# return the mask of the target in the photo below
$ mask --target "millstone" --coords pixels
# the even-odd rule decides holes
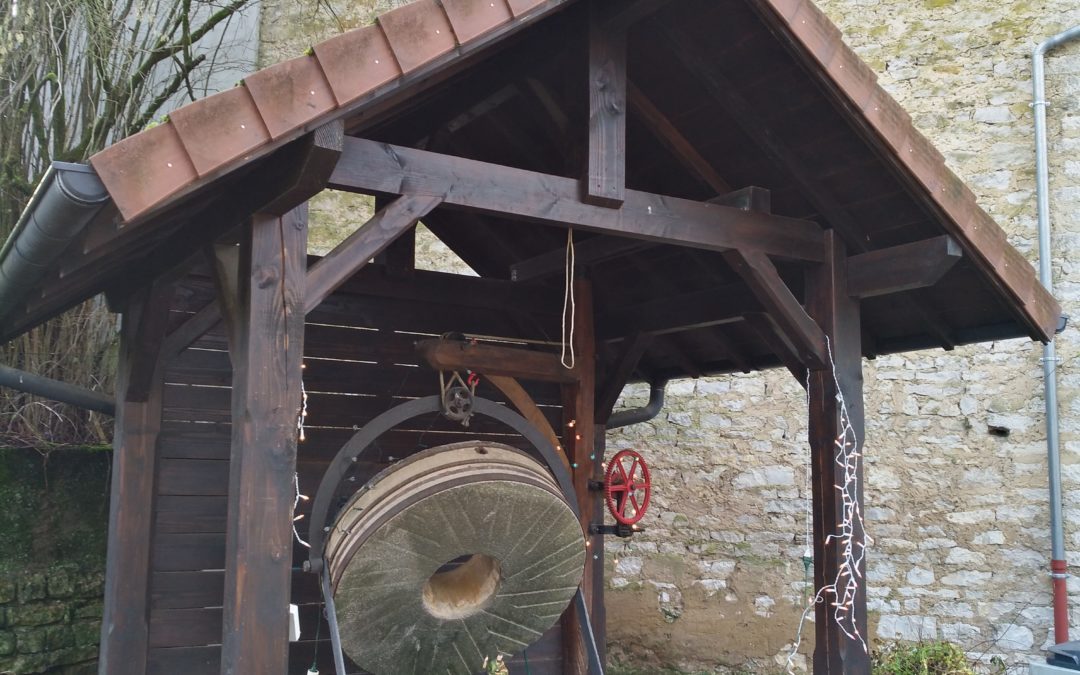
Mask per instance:
[[[581,526],[546,468],[520,451],[500,444],[465,442],[425,451],[397,464],[374,478],[342,508],[328,538],[326,557],[338,615],[343,649],[360,667],[377,675],[412,673],[477,673],[487,658],[518,653],[552,627],[572,598],[582,578],[586,549]]]

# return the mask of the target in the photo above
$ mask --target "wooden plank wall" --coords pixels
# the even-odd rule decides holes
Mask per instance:
[[[224,578],[226,496],[229,479],[231,368],[223,330],[220,324],[167,364],[162,429],[158,446],[157,507],[153,540],[148,673],[217,673],[219,668]],[[297,468],[302,492],[313,497],[329,461],[352,435],[371,418],[406,399],[439,393],[437,373],[419,362],[412,343],[450,331],[521,337],[544,337],[520,334],[505,313],[359,295],[349,291],[336,293],[307,317],[304,380],[309,396],[306,441],[299,445]],[[437,416],[411,422],[385,436],[366,462],[358,462],[343,491],[353,490],[395,460],[421,449],[481,437],[525,448],[524,439],[494,421],[478,418],[466,430]],[[301,606],[302,641],[291,644],[289,673],[306,673],[314,659],[321,673],[335,673],[315,576],[294,570],[291,601]],[[169,315],[172,329],[215,298],[209,277],[192,275],[182,283]],[[557,626],[527,651],[530,673],[561,673],[562,638]],[[523,382],[556,430],[562,428],[561,394],[558,386]],[[504,400],[498,391],[482,381],[477,394],[496,400]],[[294,567],[299,568],[308,555],[306,549],[294,543]],[[511,672],[525,672],[521,657],[510,662]],[[307,514],[311,501],[301,504],[299,512]],[[307,521],[301,520],[300,535],[306,536]],[[350,674],[363,672],[348,662]]]

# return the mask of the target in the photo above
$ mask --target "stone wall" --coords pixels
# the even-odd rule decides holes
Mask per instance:
[[[88,570],[75,565],[58,565],[45,571],[6,575],[0,579],[0,673],[62,673],[66,675],[90,675],[97,672],[97,659],[102,611],[103,572],[100,568]]]
[[[44,455],[34,450],[0,449],[0,560],[0,673],[28,674],[45,672],[70,675],[95,673],[101,618],[108,508],[110,453],[103,449],[57,450]]]
[[[881,358],[866,363],[867,526],[875,541],[869,555],[871,630],[875,644],[893,640],[948,639],[960,644],[974,659],[1023,663],[1047,644],[1052,630],[1047,564],[1049,549],[1040,349],[1020,340]],[[612,653],[647,668],[780,670],[795,637],[805,599],[805,420],[803,392],[785,372],[672,383],[667,410],[659,420],[611,434],[609,449],[637,446],[652,460],[658,492],[644,534],[610,547],[608,615]],[[821,4],[858,51],[1008,233],[1011,242],[1035,261],[1035,219],[1029,53],[1035,42],[1080,22],[1076,0],[822,0]],[[1048,61],[1055,283],[1066,313],[1080,314],[1080,43],[1054,53]],[[263,63],[302,53],[309,44],[333,32],[361,24],[401,0],[274,0],[264,3]],[[1076,368],[1077,332],[1072,327],[1059,339],[1062,429],[1068,547],[1080,547],[1080,370]],[[315,204],[313,220],[324,232],[314,248],[324,250],[371,211],[367,202],[337,195]],[[420,259],[429,267],[462,267],[429,237],[421,237]],[[1080,626],[1080,585],[1070,579],[1074,622]],[[644,402],[645,390],[626,391],[625,406]],[[808,654],[814,628],[808,623],[802,651]]]

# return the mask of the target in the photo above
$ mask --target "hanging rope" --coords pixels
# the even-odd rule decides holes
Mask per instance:
[[[576,361],[574,342],[576,307],[574,292],[573,281],[575,262],[575,252],[572,229],[568,229],[566,253],[564,300],[562,319],[561,346],[560,361],[565,368],[570,369],[574,368]],[[569,311],[569,333],[567,329],[567,317]]]

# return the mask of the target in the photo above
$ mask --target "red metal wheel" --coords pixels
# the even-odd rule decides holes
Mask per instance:
[[[651,493],[651,481],[648,467],[642,456],[635,450],[625,449],[620,451],[609,461],[605,475],[605,500],[609,510],[617,522],[626,525],[637,524],[644,516],[649,504]]]

